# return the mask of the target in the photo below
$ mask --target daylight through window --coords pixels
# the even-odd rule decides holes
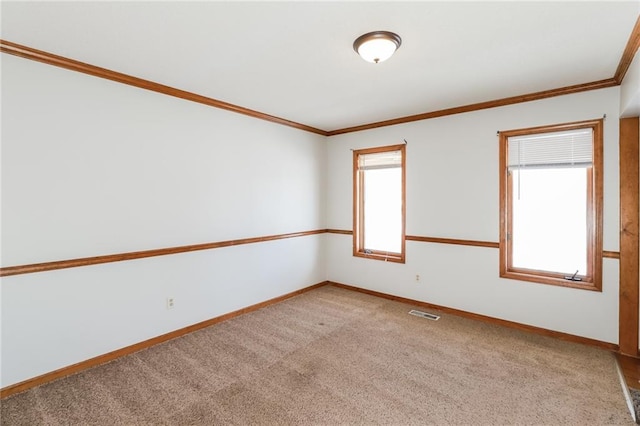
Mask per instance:
[[[601,222],[602,184],[601,170],[602,134],[602,121],[593,121],[503,132],[500,135],[501,163],[501,263],[500,268],[502,277],[595,290],[601,289]]]
[[[405,194],[404,188],[405,174],[405,144],[387,147],[367,149],[354,151],[354,255],[389,261],[404,262]]]

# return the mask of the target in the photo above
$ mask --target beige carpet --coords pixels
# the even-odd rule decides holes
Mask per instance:
[[[345,424],[460,424],[479,425],[514,424],[576,425],[633,424],[617,377],[614,357],[606,351],[446,315],[436,322],[408,315],[411,306],[330,286],[326,286],[277,304],[214,326],[87,371],[2,400],[2,425],[129,425],[312,424],[332,425]]]

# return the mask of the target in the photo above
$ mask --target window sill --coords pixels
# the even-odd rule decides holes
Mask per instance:
[[[364,258],[376,260],[392,262],[397,263],[405,263],[405,259],[403,255],[397,254],[375,253],[377,252],[370,253],[366,253],[358,251],[353,253],[354,256]]]
[[[504,278],[550,285],[580,289],[600,292],[603,290],[598,286],[591,280],[575,281],[564,279],[563,277],[550,275],[541,275],[529,272],[515,271],[508,271],[504,272],[501,272],[500,277]]]

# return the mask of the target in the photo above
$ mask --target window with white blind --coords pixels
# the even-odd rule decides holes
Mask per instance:
[[[501,277],[601,291],[602,235],[602,120],[591,121],[500,132],[500,210],[501,218],[500,241],[500,273]]]
[[[381,260],[404,262],[405,230],[405,145],[392,146],[358,150],[354,151],[354,175],[353,179],[354,189],[354,256],[358,256]]]

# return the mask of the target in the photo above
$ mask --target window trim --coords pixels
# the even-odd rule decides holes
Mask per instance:
[[[399,263],[405,263],[406,220],[406,144],[395,145],[356,150],[353,151],[353,256]],[[402,199],[401,251],[400,253],[392,253],[374,250],[369,250],[365,253],[364,244],[364,217],[363,198],[359,195],[363,193],[364,183],[361,177],[363,171],[359,170],[359,156],[363,155],[390,151],[401,151],[402,160],[401,165]]]
[[[596,291],[602,291],[602,268],[603,246],[602,215],[603,209],[603,119],[599,119],[505,131],[501,131],[499,135],[500,155],[499,160],[500,196],[500,277],[538,283]],[[508,177],[508,137],[568,130],[584,129],[590,127],[593,131],[593,166],[587,170],[587,275],[580,275],[583,281],[572,281],[564,279],[564,274],[521,268],[515,268],[511,266],[512,247],[507,238],[512,229],[512,212],[510,200],[512,179]]]

